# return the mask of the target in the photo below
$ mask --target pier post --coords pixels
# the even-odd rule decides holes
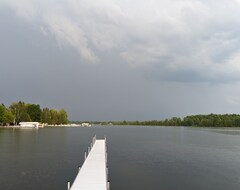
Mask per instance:
[[[105,152],[106,164],[107,166],[107,145],[106,134],[104,140],[105,138]]]
[[[87,156],[86,151],[84,155],[84,160],[86,160]]]
[[[110,181],[108,181],[107,184],[107,190],[110,190]]]
[[[67,184],[67,190],[70,190],[70,181],[68,181]]]
[[[93,136],[92,141],[92,147],[94,145],[96,137],[96,136],[97,135]]]
[[[95,134],[94,141],[94,145],[96,141],[96,136]]]
[[[106,164],[107,166],[107,152],[105,152],[105,156]]]

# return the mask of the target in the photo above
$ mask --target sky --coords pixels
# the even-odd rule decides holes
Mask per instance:
[[[70,120],[148,120],[169,118],[174,116],[183,117],[187,115],[217,113],[240,113],[240,0],[141,0],[0,0],[0,102],[8,106],[12,103],[20,100],[29,103],[36,103],[52,109],[59,109],[64,108],[68,113]]]

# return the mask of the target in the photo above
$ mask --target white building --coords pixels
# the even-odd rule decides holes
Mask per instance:
[[[91,127],[91,124],[89,123],[82,123],[81,126],[84,127]]]
[[[33,128],[38,129],[40,124],[39,122],[21,122],[19,124],[21,129],[22,128]]]

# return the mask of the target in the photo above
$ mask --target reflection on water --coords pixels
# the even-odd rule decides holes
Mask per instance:
[[[224,127],[226,128],[197,128],[198,130],[202,130],[209,131],[222,134],[235,135],[240,135],[240,128],[228,128]]]
[[[109,175],[111,182],[111,190],[133,189],[144,190],[148,189],[155,190],[174,190],[179,189],[190,190],[224,190],[228,189],[235,190],[240,190],[240,143],[239,130],[233,130],[202,128],[166,127],[95,127],[91,128],[48,128],[37,130],[22,130],[0,129],[0,179],[1,189],[11,190],[16,189],[33,190],[66,190],[66,183],[68,180],[73,181],[76,175],[78,166],[82,164],[85,150],[87,149],[92,137],[96,134],[100,138],[107,134]]]

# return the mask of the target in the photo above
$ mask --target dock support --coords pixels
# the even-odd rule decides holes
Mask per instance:
[[[108,181],[108,176],[109,170],[108,172],[108,167],[106,167],[106,177]]]
[[[106,164],[107,166],[107,152],[105,152]]]
[[[90,147],[88,147],[88,155],[90,152]]]
[[[70,182],[68,180],[67,185],[67,190],[70,190]]]

